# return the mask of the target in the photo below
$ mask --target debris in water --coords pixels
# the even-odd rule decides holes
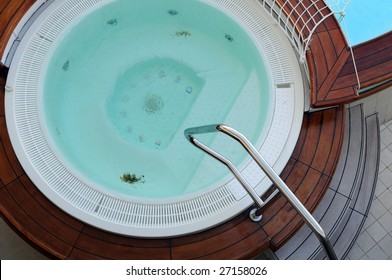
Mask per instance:
[[[115,18],[113,19],[111,19],[107,21],[107,25],[111,25],[114,26],[118,24],[118,20]]]
[[[145,182],[144,177],[144,175],[137,177],[136,174],[132,174],[128,172],[126,173],[124,173],[120,178],[122,181],[131,184],[139,183],[143,183]]]
[[[227,34],[226,33],[225,38],[230,42],[234,41],[234,39],[231,35]]]
[[[192,35],[190,32],[186,31],[177,31],[176,34],[176,36],[181,37],[179,36],[184,37],[188,37]]]
[[[62,70],[66,72],[67,71],[69,70],[70,62],[68,59],[63,65]]]
[[[172,16],[174,16],[178,14],[178,11],[173,9],[171,9],[168,11],[168,15],[169,14]]]

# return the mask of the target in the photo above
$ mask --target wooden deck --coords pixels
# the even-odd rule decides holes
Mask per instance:
[[[94,228],[70,216],[46,199],[28,178],[16,157],[11,145],[6,127],[4,107],[4,90],[7,68],[0,68],[0,213],[19,234],[36,247],[54,258],[66,259],[245,259],[253,257],[268,248],[275,250],[281,247],[302,225],[302,220],[280,194],[264,210],[264,219],[259,223],[250,222],[246,211],[233,219],[212,229],[199,233],[179,238],[159,239],[142,239],[120,236]],[[323,111],[305,114],[300,137],[291,158],[282,174],[283,178],[309,210],[315,209],[329,185],[339,157],[344,131],[345,110],[343,105]],[[345,40],[334,18],[331,17],[318,27],[307,56],[311,74],[312,103],[316,106],[338,104],[356,97],[355,89],[341,91],[336,82],[337,77],[350,72],[349,62],[350,58]],[[7,0],[0,3],[0,56],[4,50],[5,44],[18,21],[25,12],[35,1]],[[389,65],[388,63],[380,68],[380,64],[374,63],[368,66],[366,71],[374,71],[367,84],[377,81],[377,72]],[[364,63],[371,47],[362,46],[357,49],[358,56],[363,52]],[[373,57],[377,57],[379,52],[373,51]],[[330,95],[333,88],[337,91]],[[289,0],[294,3],[299,1]],[[387,43],[391,43],[387,37]]]
[[[380,85],[371,91],[374,92],[383,88],[391,85],[392,73],[392,30],[390,32],[366,42],[353,47],[353,51],[360,81],[361,89],[365,89],[378,84]],[[344,91],[348,88],[355,86],[356,83],[355,78],[355,70],[353,66],[352,58],[350,56],[338,76],[334,84],[331,89],[331,92],[340,91]]]

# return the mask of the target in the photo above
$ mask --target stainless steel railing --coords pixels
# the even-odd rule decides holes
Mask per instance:
[[[194,137],[195,134],[200,134],[216,132],[221,132],[231,137],[239,142],[243,146],[269,178],[274,183],[277,188],[299,214],[305,222],[312,230],[318,238],[330,260],[336,260],[337,256],[329,239],[322,228],[319,224],[289,188],[279,176],[260,154],[257,150],[249,141],[246,137],[234,129],[226,125],[220,124],[209,125],[189,128],[184,131],[185,137],[194,145],[219,161],[228,167],[254,201],[258,208],[253,209],[250,214],[251,219],[258,222],[261,218],[261,208],[277,194],[276,190],[266,201],[263,201],[249,184],[232,162],[223,156],[207,146]]]

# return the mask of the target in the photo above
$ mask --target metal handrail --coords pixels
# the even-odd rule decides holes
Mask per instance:
[[[337,260],[337,256],[329,239],[319,224],[284,182],[246,137],[234,129],[226,125],[220,124],[212,124],[214,125],[199,126],[186,129],[184,132],[185,137],[194,145],[227,166],[239,181],[252,198],[259,208],[255,211],[253,211],[253,215],[260,216],[260,209],[265,204],[234,165],[226,158],[205,145],[193,136],[195,134],[200,134],[216,132],[221,132],[231,137],[239,142],[243,146],[269,178],[298,213],[315,234],[323,247],[330,260]]]

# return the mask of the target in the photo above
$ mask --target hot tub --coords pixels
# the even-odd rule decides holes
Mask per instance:
[[[282,34],[259,4],[252,1],[212,0],[185,1],[181,0],[158,1],[152,5],[146,0],[95,0],[75,1],[54,1],[37,19],[28,30],[16,52],[9,71],[6,90],[6,110],[7,124],[13,146],[22,165],[37,187],[53,202],[68,213],[85,222],[108,231],[126,235],[144,237],[164,237],[188,234],[206,229],[223,222],[245,210],[252,202],[235,178],[223,167],[188,143],[182,133],[187,127],[217,123],[224,123],[237,129],[250,139],[278,173],[282,171],[291,154],[300,130],[304,106],[301,75],[294,53]],[[202,140],[234,161],[256,192],[262,196],[272,184],[238,144],[218,135],[210,135]]]

